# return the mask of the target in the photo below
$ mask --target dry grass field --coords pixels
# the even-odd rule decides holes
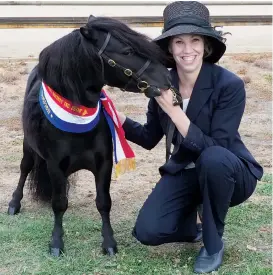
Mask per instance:
[[[158,167],[164,163],[165,152],[163,139],[152,151],[147,151],[134,144],[132,146],[136,154],[137,167],[135,171],[125,174],[117,180],[113,178],[111,189],[113,204],[111,215],[113,225],[121,251],[115,260],[100,255],[99,243],[100,239],[100,218],[95,206],[95,187],[93,175],[86,171],[79,171],[75,185],[71,187],[69,197],[69,209],[65,216],[65,227],[67,254],[60,260],[51,259],[47,253],[47,245],[52,227],[51,210],[42,208],[38,203],[31,200],[27,191],[22,202],[22,213],[14,218],[6,215],[8,202],[19,178],[19,167],[22,154],[22,145],[23,137],[20,117],[27,78],[30,64],[26,61],[0,61],[0,211],[0,274],[94,274],[98,275],[107,274],[192,274],[192,265],[199,245],[168,245],[155,248],[147,248],[135,242],[130,234],[133,223],[139,209],[159,178]],[[258,161],[263,165],[266,173],[255,194],[243,205],[231,210],[227,223],[227,252],[223,267],[217,274],[271,274],[271,212],[270,201],[272,178],[271,172],[272,166],[272,58],[271,54],[238,54],[234,55],[226,55],[219,64],[238,74],[246,82],[247,102],[245,113],[240,128],[242,139]],[[148,99],[140,94],[124,93],[119,90],[108,87],[109,94],[118,109],[137,121],[144,122]]]

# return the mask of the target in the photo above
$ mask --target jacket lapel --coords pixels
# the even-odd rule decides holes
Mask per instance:
[[[204,105],[206,103],[210,96],[213,91],[213,65],[209,63],[204,62],[202,66],[199,74],[193,89],[192,93],[187,109],[186,114],[191,121],[193,122],[196,118]]]

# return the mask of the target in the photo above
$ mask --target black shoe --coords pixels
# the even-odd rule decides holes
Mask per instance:
[[[223,259],[224,249],[224,242],[223,245],[222,249],[218,252],[212,255],[208,255],[207,251],[206,251],[205,247],[202,247],[200,250],[195,262],[194,268],[194,272],[197,273],[206,273],[214,271],[218,269],[222,263]]]

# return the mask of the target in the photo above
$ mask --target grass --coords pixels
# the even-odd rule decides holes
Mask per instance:
[[[272,174],[266,173],[265,173],[262,178],[260,184],[259,182],[256,189],[256,193],[259,195],[264,196],[271,196],[272,194]]]
[[[271,74],[267,74],[264,76],[266,80],[270,83],[272,83],[272,75]]]
[[[7,72],[5,73],[0,73],[0,83],[4,83],[11,84],[15,85],[15,83],[19,78],[19,77],[16,73],[12,72]]]
[[[195,257],[199,249],[199,244],[180,245],[176,244],[166,245],[150,248],[137,243],[131,235],[131,231],[137,211],[133,216],[129,216],[125,222],[113,221],[113,226],[118,244],[119,252],[116,257],[110,258],[101,254],[100,243],[100,220],[85,213],[83,209],[69,209],[64,217],[65,239],[65,255],[57,259],[48,255],[48,244],[52,228],[52,211],[42,208],[37,211],[23,206],[23,213],[13,217],[9,216],[5,213],[0,213],[0,275],[21,275],[25,274],[48,275],[53,274],[62,275],[66,274],[77,275],[106,275],[127,274],[146,275],[154,274],[158,275],[179,274],[187,275],[192,274],[192,268]],[[237,207],[231,208],[227,217],[225,234],[226,246],[224,262],[220,270],[213,274],[266,275],[272,273],[271,262],[271,213],[270,198],[272,190],[272,175],[266,173],[256,189],[255,196],[260,199],[249,201]],[[249,56],[242,57],[246,67],[252,63],[262,68],[270,65],[267,60],[257,63],[262,58],[268,58],[264,55],[256,58]],[[273,80],[269,73],[260,78],[264,81],[255,89],[261,94],[268,94],[267,100],[271,98],[271,87],[266,90],[263,86]],[[19,161],[19,155],[6,152],[2,157],[4,162],[13,163]],[[9,70],[8,75],[0,74],[0,81],[17,81]],[[141,108],[128,105],[132,112],[140,112]],[[15,121],[10,130],[20,125]],[[19,146],[19,139],[11,146]],[[128,207],[130,207],[130,202],[126,201]]]
[[[264,173],[263,178],[262,176],[261,182],[271,183],[272,184],[273,183],[272,178],[272,174],[266,173]]]
[[[239,60],[248,63],[253,63],[258,60],[262,59],[266,59],[268,60],[272,59],[272,53],[264,53],[260,54],[260,53],[255,54],[251,54],[248,53],[244,54],[233,54],[232,57],[235,60]]]
[[[119,252],[116,257],[110,258],[101,254],[100,243],[100,220],[94,220],[88,215],[83,212],[77,212],[72,209],[66,213],[64,220],[65,236],[65,255],[59,258],[54,258],[48,255],[48,246],[49,238],[52,228],[52,214],[50,209],[41,208],[36,212],[30,209],[23,209],[23,213],[16,216],[9,216],[4,213],[0,214],[0,274],[11,275],[35,274],[44,275],[56,274],[61,275],[88,275],[113,275],[124,274],[155,275],[191,274],[195,256],[199,249],[199,244],[170,244],[157,247],[147,247],[136,242],[131,235],[131,230],[134,221],[130,219],[124,222],[112,223],[119,248]],[[254,196],[268,196],[268,200],[255,203],[249,201],[236,207],[231,208],[227,217],[225,237],[226,241],[226,252],[223,265],[219,271],[213,274],[267,275],[271,273],[271,207],[269,203],[270,195],[269,180],[273,175],[265,175],[264,180],[268,181],[262,184]]]
[[[240,75],[246,75],[247,71],[248,70],[244,67],[243,67],[239,69],[236,73]]]
[[[272,70],[272,58],[266,58],[264,59],[257,59],[253,64],[257,67],[268,70]]]
[[[270,183],[266,183],[262,184],[259,184],[256,189],[256,191],[259,195],[263,195],[270,196],[272,193],[272,184]]]

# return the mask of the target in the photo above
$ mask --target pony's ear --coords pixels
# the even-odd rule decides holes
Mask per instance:
[[[95,19],[96,17],[92,15],[90,15],[88,19],[88,23]]]
[[[82,27],[80,27],[80,31],[83,36],[87,39],[91,40],[93,37],[92,32],[92,28],[93,27],[89,26],[89,22],[90,24],[96,17],[92,15],[90,15],[88,19],[88,21],[86,25]]]
[[[80,27],[80,32],[85,38],[89,40],[93,38],[92,37],[90,28],[83,26],[85,27]]]

